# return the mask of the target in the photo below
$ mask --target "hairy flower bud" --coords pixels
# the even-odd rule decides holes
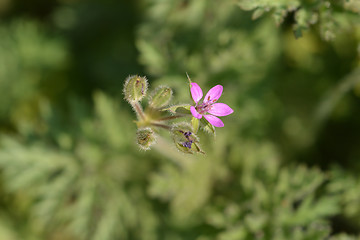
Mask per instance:
[[[192,131],[192,127],[190,124],[184,123],[178,123],[173,126],[171,131],[172,133],[173,139],[176,146],[179,150],[185,153],[193,154],[194,153],[204,153],[200,148],[198,144],[199,143],[199,139]]]
[[[153,93],[151,97],[150,104],[151,107],[156,108],[160,108],[166,106],[170,101],[173,93],[171,88],[166,86],[161,86],[157,88],[156,88]]]
[[[137,142],[141,149],[145,150],[149,150],[151,145],[155,143],[156,139],[155,140],[155,135],[152,129],[150,128],[139,128],[137,132]]]
[[[136,76],[131,76],[126,79],[124,86],[124,90],[125,99],[129,102],[131,103],[141,101],[146,94],[148,86],[148,83],[146,78],[135,75]]]

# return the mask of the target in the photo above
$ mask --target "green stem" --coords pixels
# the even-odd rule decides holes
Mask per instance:
[[[169,116],[158,119],[156,120],[161,121],[166,121],[175,119],[183,117],[185,117],[185,115],[176,115],[172,116]]]
[[[152,126],[163,128],[169,130],[171,129],[171,127],[167,125],[158,123],[151,123],[151,125],[154,125]]]
[[[324,123],[329,117],[336,105],[340,100],[341,98],[358,84],[360,83],[360,68],[355,68],[351,73],[340,80],[338,85],[329,93],[326,95],[317,108],[315,113],[314,124],[315,130],[318,130]]]
[[[138,117],[139,118],[141,118],[138,120],[145,120],[146,118],[146,117],[139,102],[134,102],[136,103],[132,103],[132,105]]]

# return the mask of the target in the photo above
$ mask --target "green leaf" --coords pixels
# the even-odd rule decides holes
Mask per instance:
[[[295,38],[297,39],[302,37],[302,28],[300,26],[296,25],[294,28],[294,30],[293,30]]]
[[[237,3],[240,8],[246,11],[252,10],[257,7],[257,3],[254,3],[253,0],[242,0]]]
[[[262,16],[265,11],[263,8],[258,8],[253,12],[252,16],[252,20],[255,20]]]

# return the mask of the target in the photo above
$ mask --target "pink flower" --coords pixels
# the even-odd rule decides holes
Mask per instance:
[[[223,103],[215,103],[221,96],[223,90],[223,86],[217,85],[210,89],[206,95],[202,103],[198,103],[203,96],[202,90],[197,83],[191,83],[191,87],[190,89],[192,97],[195,103],[195,106],[190,106],[190,110],[192,114],[195,118],[200,119],[203,117],[211,124],[216,127],[223,127],[224,123],[216,116],[225,116],[233,113],[233,110],[227,105]]]

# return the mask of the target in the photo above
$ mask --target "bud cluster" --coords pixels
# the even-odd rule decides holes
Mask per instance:
[[[138,129],[136,134],[137,138],[137,143],[142,150],[149,150],[154,143],[155,145],[157,137],[160,133],[160,129],[164,129],[169,132],[176,147],[176,148],[182,152],[191,154],[196,153],[204,153],[201,149],[199,143],[199,138],[197,134],[199,127],[208,132],[209,123],[194,117],[191,111],[191,105],[189,104],[169,105],[173,95],[173,90],[167,86],[160,86],[156,88],[148,95],[148,82],[146,78],[135,75],[126,78],[123,91],[125,100],[132,106],[136,114],[137,118],[136,122]],[[145,99],[147,102],[145,110],[144,107],[139,103]],[[178,121],[183,118],[188,119],[185,121]],[[215,130],[210,132],[215,134]],[[191,87],[191,81],[189,78],[190,86]]]

